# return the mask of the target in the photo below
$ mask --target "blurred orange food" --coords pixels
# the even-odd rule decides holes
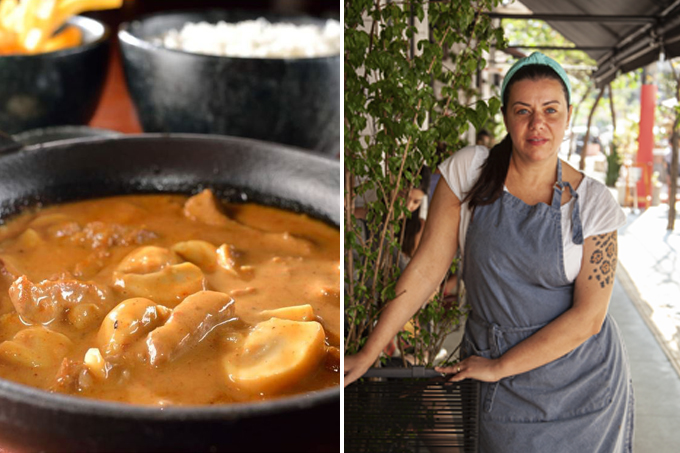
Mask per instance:
[[[30,54],[53,51],[80,45],[83,36],[77,27],[65,24],[69,18],[86,11],[113,9],[120,8],[124,0],[0,0],[0,55],[19,54]]]

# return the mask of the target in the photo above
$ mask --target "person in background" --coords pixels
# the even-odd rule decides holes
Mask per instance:
[[[465,147],[440,164],[442,178],[435,192],[419,248],[396,284],[396,298],[388,304],[360,353],[344,358],[345,386],[362,376],[401,327],[421,307],[441,281],[459,248],[463,257],[462,275],[471,312],[467,320],[459,364],[436,369],[455,381],[473,379],[481,382],[479,409],[479,452],[484,453],[512,452],[535,453],[551,452],[632,453],[634,398],[627,355],[617,325],[608,313],[617,261],[617,229],[625,224],[626,216],[605,186],[561,161],[557,155],[572,114],[570,82],[563,68],[555,61],[538,52],[516,62],[505,76],[501,90],[502,111],[508,135],[489,151],[480,146]]]
[[[430,185],[431,171],[427,166],[424,165],[420,173],[421,178],[419,186],[411,189],[407,201],[407,209],[411,212],[411,216],[405,221],[404,236],[402,244],[402,252],[410,259],[414,254],[417,248],[421,238],[425,221],[420,215],[420,212],[424,198],[428,195],[428,190]]]
[[[480,146],[484,146],[485,148],[490,149],[493,144],[493,138],[488,130],[484,129],[480,129],[476,135],[476,145]]]

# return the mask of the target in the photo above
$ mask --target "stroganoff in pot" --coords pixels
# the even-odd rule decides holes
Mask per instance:
[[[142,195],[106,198],[54,206],[18,216],[0,229],[0,377],[52,391],[95,398],[141,404],[214,404],[257,400],[311,391],[339,384],[339,232],[334,228],[303,215],[250,204],[221,206],[209,190],[189,198],[178,195]]]

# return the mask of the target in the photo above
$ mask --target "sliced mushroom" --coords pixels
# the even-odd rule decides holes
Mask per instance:
[[[274,394],[291,387],[311,373],[319,366],[326,354],[325,337],[323,327],[317,322],[300,322],[274,318],[258,324],[245,340],[241,349],[224,357],[223,363],[228,379],[237,384],[242,390],[251,393]]]
[[[148,299],[142,298],[132,298],[121,302],[108,313],[102,323],[98,333],[97,340],[100,350],[107,356],[114,356],[122,354],[131,344],[142,338],[151,331],[165,322],[172,312],[169,308],[159,305]]]
[[[137,274],[131,273],[118,275],[114,283],[114,288],[126,298],[139,297],[148,298],[159,304],[171,307],[175,306],[186,297],[190,295],[205,289],[206,283],[204,276],[200,268],[191,263],[187,262],[168,266],[156,272],[145,274]]]
[[[181,263],[179,259],[175,253],[165,248],[154,246],[145,246],[136,249],[126,256],[117,267],[116,272],[123,273],[128,273],[145,274],[158,271],[168,266]]]
[[[90,348],[86,353],[83,362],[86,369],[96,380],[105,380],[108,376],[110,370],[112,369],[113,365],[105,360],[98,348]]]
[[[17,242],[21,247],[29,249],[33,249],[44,243],[44,241],[39,233],[35,230],[31,228],[27,228],[17,239]]]
[[[149,362],[155,367],[179,357],[205,339],[212,330],[233,318],[234,306],[234,300],[226,294],[212,291],[201,291],[186,298],[175,308],[167,322],[153,331],[147,336],[146,343],[148,348]]]
[[[0,343],[0,360],[7,361],[18,365],[35,368],[40,367],[58,366],[73,345],[70,339],[64,335],[41,326],[27,328],[17,333],[13,339]]]
[[[191,262],[207,272],[214,272],[217,267],[218,256],[216,252],[217,248],[209,242],[200,240],[188,240],[190,241],[180,242],[174,245],[172,249],[175,253],[185,260]]]
[[[226,244],[222,244],[217,250],[216,254],[217,256],[217,262],[219,266],[226,270],[235,274],[238,274],[236,267],[235,252],[233,247]]]
[[[185,216],[192,220],[214,226],[228,226],[235,223],[232,219],[228,218],[220,209],[218,202],[211,190],[207,189],[189,198],[184,205],[184,212]]]
[[[243,280],[249,280],[253,278],[255,273],[254,268],[251,266],[240,265],[237,260],[239,254],[235,251],[234,247],[223,243],[216,251],[217,259],[217,263],[220,268],[238,277]]]
[[[59,223],[64,223],[72,221],[71,217],[65,214],[61,213],[55,213],[51,214],[43,214],[39,215],[29,223],[32,228],[40,228],[50,226]]]
[[[312,306],[308,304],[303,305],[293,306],[270,310],[265,310],[261,312],[262,319],[268,319],[273,318],[284,319],[294,321],[306,322],[307,321],[315,321],[315,316],[314,311]]]

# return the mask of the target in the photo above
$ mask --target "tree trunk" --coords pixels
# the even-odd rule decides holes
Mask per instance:
[[[669,207],[669,213],[667,230],[673,231],[675,222],[676,212],[677,178],[678,180],[678,140],[679,136],[678,127],[678,123],[680,120],[680,115],[676,114],[676,118],[672,138],[672,146],[671,173],[668,199]]]
[[[612,137],[612,141],[616,134],[616,117],[614,105],[612,92],[611,83],[607,84],[608,91],[610,108],[611,112],[613,131]]]
[[[672,149],[672,153],[670,173],[670,184],[668,189],[669,193],[668,195],[669,211],[667,230],[673,231],[675,222],[676,212],[677,181],[678,177],[678,141],[679,135],[678,130],[678,126],[680,122],[680,115],[676,110],[676,116],[673,128],[672,141],[671,145]],[[671,60],[670,65],[675,81],[675,91],[676,97],[680,102],[680,78]]]
[[[572,127],[577,124],[577,120],[579,109],[582,104],[587,98],[593,86],[588,84],[586,92],[579,103],[574,106],[573,116],[571,121]],[[570,141],[567,160],[571,159],[572,151],[575,147],[574,140],[574,135],[572,131],[570,138]]]
[[[586,134],[584,138],[584,144],[581,153],[581,159],[579,164],[579,168],[582,172],[585,168],[585,160],[587,152],[588,144],[590,136],[590,129],[593,116],[595,111],[604,92],[605,88],[604,86],[600,91],[589,114],[587,123],[587,127]]]

